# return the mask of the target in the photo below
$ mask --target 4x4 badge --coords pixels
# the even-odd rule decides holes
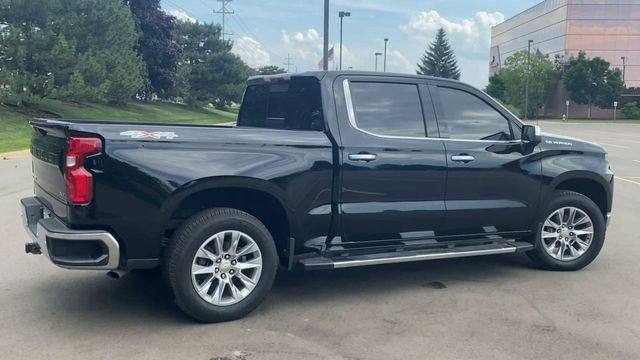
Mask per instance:
[[[122,136],[128,136],[134,139],[158,139],[165,138],[169,140],[179,137],[176,133],[172,132],[153,132],[134,130],[119,133]]]

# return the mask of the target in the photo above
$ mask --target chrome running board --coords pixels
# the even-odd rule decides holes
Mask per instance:
[[[531,250],[533,249],[533,245],[527,242],[517,241],[485,244],[437,248],[396,252],[378,253],[362,255],[325,257],[321,256],[302,259],[298,262],[306,269],[311,270],[333,269],[363,266],[388,264],[431,260],[477,256],[512,253]]]

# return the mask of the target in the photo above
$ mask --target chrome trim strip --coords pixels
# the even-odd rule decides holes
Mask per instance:
[[[499,254],[516,253],[517,247],[509,245],[504,247],[492,249],[473,250],[463,251],[452,251],[437,253],[422,254],[385,258],[358,260],[337,261],[333,263],[333,268],[343,268],[363,266],[411,262],[428,260],[444,259]]]
[[[606,214],[606,227],[604,228],[608,228],[610,224],[612,216],[612,213],[610,212]]]
[[[469,142],[492,143],[507,143],[518,144],[523,143],[522,140],[480,140],[462,139],[448,138],[422,137],[397,136],[381,135],[369,132],[358,127],[356,123],[355,114],[350,88],[349,79],[343,79],[343,87],[349,123],[356,130],[369,135],[381,138],[396,139],[428,140],[433,141],[454,141]]]
[[[350,90],[349,80],[346,78],[343,82],[343,87],[344,91],[348,117],[350,124],[356,129],[361,130],[356,126],[355,119],[355,114],[353,106],[352,98]]]

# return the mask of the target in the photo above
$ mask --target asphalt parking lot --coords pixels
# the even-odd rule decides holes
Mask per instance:
[[[0,359],[15,359],[364,359],[640,359],[640,215],[640,125],[543,124],[543,130],[602,143],[608,150],[616,179],[613,218],[602,253],[592,265],[579,272],[558,273],[536,270],[524,255],[508,255],[348,269],[329,272],[297,272],[280,274],[271,295],[257,310],[244,319],[229,323],[206,325],[194,323],[173,305],[161,281],[150,274],[130,274],[117,281],[108,279],[103,272],[75,272],[56,268],[41,257],[24,254],[23,244],[27,238],[19,218],[19,198],[31,195],[30,158],[24,157],[0,161]]]

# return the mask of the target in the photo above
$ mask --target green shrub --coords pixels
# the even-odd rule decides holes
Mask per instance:
[[[624,105],[623,112],[624,114],[627,119],[639,119],[640,117],[640,109],[638,106],[637,102],[633,101],[628,103]]]

